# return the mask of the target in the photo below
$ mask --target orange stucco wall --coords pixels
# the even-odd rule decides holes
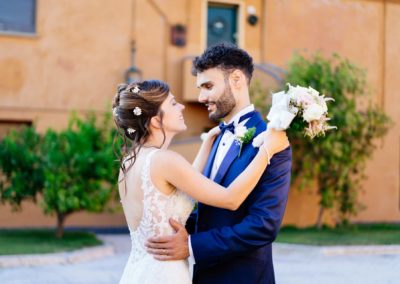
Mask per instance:
[[[396,90],[396,86],[399,81],[400,43],[400,1],[319,1],[315,0],[287,1],[266,1],[265,17],[266,21],[265,42],[265,60],[284,67],[288,59],[295,50],[312,53],[318,51],[327,55],[336,52],[367,70],[368,74],[367,78],[374,101],[379,104],[392,118],[396,123],[387,136],[383,141],[377,141],[378,149],[371,158],[367,165],[366,173],[368,178],[363,184],[363,190],[360,194],[360,201],[367,207],[352,220],[360,222],[400,222],[400,199],[399,195],[400,155],[400,130],[399,125],[400,119],[399,94]],[[315,193],[315,189],[308,189],[301,193],[292,188],[285,219],[285,223],[303,226],[310,225],[316,221],[318,213],[318,199]],[[327,213],[325,221],[329,221],[333,216]]]

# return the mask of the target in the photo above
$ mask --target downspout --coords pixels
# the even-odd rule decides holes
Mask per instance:
[[[382,28],[381,32],[382,36],[382,43],[381,60],[382,64],[381,75],[381,83],[382,81],[381,89],[381,93],[380,104],[383,111],[385,107],[385,89],[386,69],[386,13],[386,8],[387,4],[386,0],[383,0],[382,21],[382,25],[381,23]]]

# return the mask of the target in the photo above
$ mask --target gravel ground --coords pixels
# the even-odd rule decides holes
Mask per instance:
[[[300,284],[361,283],[366,284],[371,283],[400,283],[400,247],[371,247],[371,249],[360,248],[349,250],[341,248],[320,247],[279,244],[274,244],[274,259],[277,284]],[[95,284],[113,284],[118,282],[123,270],[130,248],[129,236],[121,235],[103,235],[99,237],[114,246],[115,254],[95,260],[69,264],[47,265],[31,267],[0,268],[0,284],[6,284],[73,284]]]

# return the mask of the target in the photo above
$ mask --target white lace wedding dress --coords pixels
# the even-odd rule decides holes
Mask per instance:
[[[182,224],[185,224],[193,208],[194,204],[193,200],[183,192],[176,190],[171,195],[166,195],[159,191],[154,185],[151,180],[150,171],[150,166],[151,158],[158,149],[156,149],[147,154],[141,173],[141,188],[143,192],[143,210],[139,225],[134,229],[129,228],[131,237],[132,247],[130,255],[119,284],[156,284],[161,283],[170,284],[188,284],[192,283],[189,273],[188,263],[187,260],[171,261],[157,261],[153,256],[146,252],[144,244],[149,237],[163,235],[169,235],[175,233],[169,222],[169,218],[173,218]]]

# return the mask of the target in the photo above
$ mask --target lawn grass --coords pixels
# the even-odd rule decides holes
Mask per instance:
[[[323,228],[319,230],[314,227],[312,227],[301,229],[293,227],[283,227],[279,233],[276,241],[280,243],[303,244],[324,246],[343,245],[377,245],[400,244],[400,224],[372,224],[370,225],[352,225],[335,228]]]
[[[75,250],[84,247],[96,246],[102,244],[102,242],[96,238],[94,234],[87,232],[65,232],[64,238],[60,239],[55,237],[54,230],[44,229],[37,229],[21,230],[0,230],[0,255],[32,254],[49,253]]]

